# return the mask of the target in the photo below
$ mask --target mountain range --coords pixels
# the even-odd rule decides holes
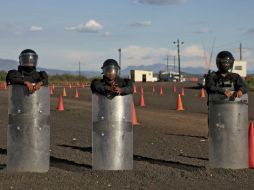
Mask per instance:
[[[5,71],[7,71],[13,69],[17,69],[17,68],[19,64],[18,62],[13,60],[7,59],[1,59],[0,57],[0,70]],[[46,71],[49,75],[53,75],[72,74],[78,75],[78,71],[72,71],[56,69],[50,69],[39,67],[38,66],[38,70],[42,70]],[[81,71],[81,75],[83,75],[89,78],[92,77],[99,76],[100,74],[100,72],[96,71]]]
[[[164,71],[166,70],[166,66],[167,65],[159,63],[155,63],[157,64],[147,65],[129,66],[122,70],[121,73],[122,76],[128,76],[131,69],[132,70],[143,70],[152,71],[155,73],[159,73],[160,71]],[[8,59],[1,59],[0,57],[0,70],[8,71],[9,70],[17,68],[19,64],[17,61]],[[196,75],[202,75],[208,71],[203,67],[184,67],[180,70],[184,73],[186,73]],[[49,75],[53,75],[58,74],[58,75],[65,74],[73,74],[78,75],[78,71],[72,71],[55,69],[40,68],[39,66],[38,70],[45,70]],[[98,76],[102,75],[100,71],[81,71],[81,75],[83,75],[89,78]],[[169,66],[168,70],[172,71],[174,70],[173,66]],[[254,73],[254,70],[248,70],[248,74]],[[175,68],[176,72],[178,71],[178,68]]]

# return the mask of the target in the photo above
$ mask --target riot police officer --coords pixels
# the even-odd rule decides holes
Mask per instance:
[[[117,62],[113,59],[109,59],[104,62],[102,67],[103,73],[103,78],[93,80],[91,84],[92,96],[92,122],[93,120],[92,138],[93,152],[92,157],[93,169],[98,170],[129,170],[133,168],[133,138],[132,115],[132,105],[133,101],[132,92],[132,85],[131,80],[119,78],[119,72],[120,68]]]
[[[222,51],[217,55],[216,62],[218,70],[217,72],[211,72],[207,74],[206,81],[206,89],[209,96],[208,99],[208,131],[209,153],[209,166],[212,168],[222,168],[239,169],[248,167],[248,101],[247,88],[241,77],[237,74],[231,72],[233,67],[234,59],[233,55],[227,51]]]
[[[49,155],[50,139],[50,98],[48,84],[48,77],[45,71],[39,72],[36,71],[38,56],[34,50],[28,49],[22,51],[19,57],[19,65],[18,70],[10,70],[7,75],[6,81],[9,86],[8,101],[9,110],[8,108],[9,119],[7,131],[7,170],[13,172],[47,172],[49,168],[50,154]]]
[[[237,73],[233,73],[229,71],[232,70],[234,61],[234,57],[233,56],[230,52],[226,51],[222,51],[217,55],[216,59],[216,63],[218,70],[217,72],[212,72],[208,74],[206,78],[206,82],[205,87],[206,85],[206,90],[208,94],[215,93],[219,95],[223,95],[226,97],[236,97],[240,98],[242,95],[247,93],[247,88],[241,77]]]
[[[41,86],[45,86],[48,85],[48,76],[46,72],[44,71],[37,72],[36,69],[37,65],[38,57],[37,53],[33,50],[29,49],[25,49],[20,53],[19,57],[19,61],[20,65],[18,66],[18,70],[10,70],[8,73],[6,77],[6,81],[8,85],[17,84],[28,86],[27,87],[30,93],[34,93],[35,91],[40,89]]]
[[[104,65],[100,68],[103,70],[103,78],[101,79],[94,79],[91,84],[91,89],[93,93],[97,93],[105,96],[110,99],[111,99],[118,95],[125,95],[132,94],[133,90],[132,86],[132,82],[128,79],[123,79],[119,77],[119,73],[120,67],[117,62],[113,59],[108,59],[102,64]]]

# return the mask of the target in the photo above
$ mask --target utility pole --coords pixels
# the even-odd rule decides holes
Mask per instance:
[[[240,62],[242,59],[242,43],[240,43]]]
[[[178,38],[176,43],[175,40],[173,43],[177,45],[178,59],[178,67],[179,77],[179,81],[181,81],[181,72],[180,57],[180,43]],[[184,44],[184,42],[181,42],[181,44]]]
[[[168,54],[166,57],[167,59],[167,73],[169,70],[169,65],[168,64],[169,58]]]
[[[175,55],[174,57],[174,73],[175,71]]]
[[[80,61],[78,62],[79,66],[79,78],[80,80],[81,72],[81,68]]]
[[[119,55],[119,67],[120,65],[119,73],[119,77],[121,74],[121,48],[118,49]]]

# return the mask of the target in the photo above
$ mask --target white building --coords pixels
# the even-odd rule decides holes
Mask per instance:
[[[237,60],[235,61],[234,62],[234,63],[232,71],[233,73],[237,73],[242,77],[246,77],[247,75],[247,62],[245,61]]]
[[[131,80],[134,82],[154,82],[158,80],[156,76],[155,78],[153,75],[153,71],[136,70],[135,70],[131,70],[130,72]]]

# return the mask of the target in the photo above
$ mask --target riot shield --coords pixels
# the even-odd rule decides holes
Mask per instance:
[[[133,140],[132,117],[132,111],[131,107],[133,99],[131,95],[121,96],[117,96],[112,99],[109,99],[101,95],[97,94],[92,94],[92,119],[93,123],[92,138],[93,157],[92,161],[93,169],[98,170],[129,170],[133,168]]]
[[[9,108],[8,112],[9,116],[9,121],[7,133],[7,170],[10,171],[33,172],[47,172],[49,168],[49,157],[50,135],[49,114],[50,116],[50,104],[49,87],[41,87],[39,90],[32,94],[29,94],[27,87],[20,85],[11,85],[9,89]]]
[[[239,98],[232,98],[234,97],[227,98],[223,95],[215,94],[210,94],[209,97],[209,137],[209,166],[212,168],[228,168],[233,169],[248,168],[248,95],[246,94]]]

